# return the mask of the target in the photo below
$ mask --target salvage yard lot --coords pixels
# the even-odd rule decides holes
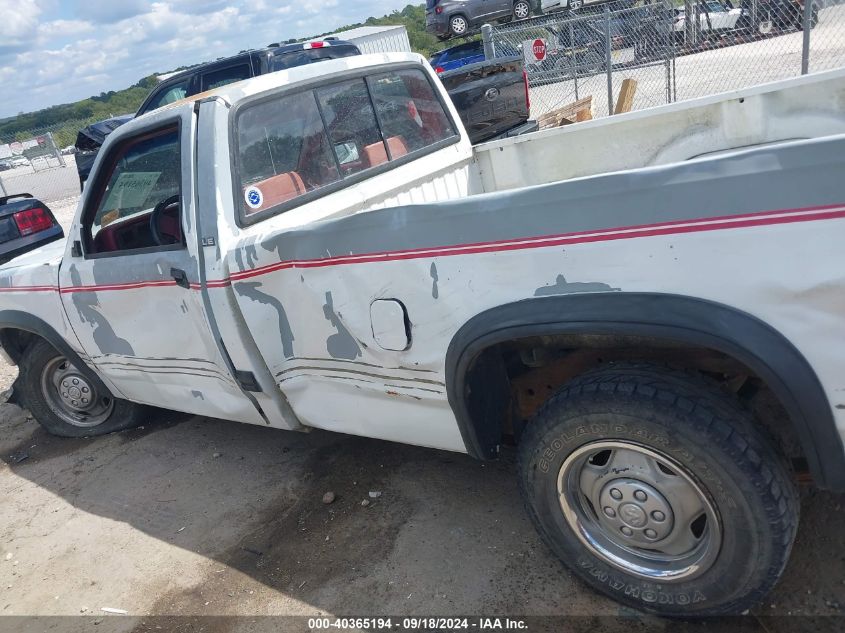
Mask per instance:
[[[509,451],[500,461],[483,464],[462,455],[317,431],[307,434],[159,413],[141,428],[95,439],[63,439],[47,435],[14,404],[0,404],[0,613],[7,615],[89,615],[109,618],[110,630],[134,630],[139,620],[102,613],[102,607],[126,610],[131,615],[410,614],[631,615],[630,611],[590,591],[561,566],[538,538],[524,513],[516,486],[515,465]],[[845,606],[845,517],[843,496],[815,492],[804,494],[799,538],[784,578],[758,612],[762,615],[838,615]],[[247,620],[203,621],[203,631],[250,630]],[[51,630],[79,631],[81,619],[51,620]],[[4,364],[0,388],[8,388],[17,370]],[[322,496],[329,490],[338,496],[332,505],[323,505]],[[796,627],[803,621],[785,619],[782,624]],[[760,630],[752,618],[749,630]],[[383,494],[370,500],[370,490]]]
[[[676,100],[684,100],[793,77],[800,74],[803,32],[796,31],[761,40],[677,57],[675,61],[675,80]],[[812,30],[809,70],[813,72],[839,67],[845,52],[845,6],[834,6],[820,10],[818,26]],[[637,80],[638,85],[633,104],[634,110],[666,104],[666,68],[662,64],[643,68],[613,68],[614,95],[618,95],[622,80],[629,77]],[[532,117],[536,118],[548,111],[576,100],[574,82],[566,81],[532,88]],[[593,76],[578,79],[578,98],[592,94],[594,117],[607,116],[607,74],[601,73]]]

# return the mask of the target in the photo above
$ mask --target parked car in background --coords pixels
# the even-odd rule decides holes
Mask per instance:
[[[530,120],[530,101],[528,80],[521,55],[482,61],[464,65],[438,74],[455,106],[473,144],[505,137],[516,136],[536,131],[538,127],[536,120]]]
[[[108,135],[123,124],[134,118],[134,114],[127,114],[93,123],[83,128],[78,132],[76,141],[74,146],[76,155],[76,166],[80,182],[80,188],[84,186],[100,148]]]
[[[8,161],[4,160],[0,160],[0,171],[5,171],[10,170],[12,169],[12,165]]]
[[[481,40],[475,40],[445,49],[434,54],[429,60],[432,66],[438,74],[456,69],[466,65],[484,61],[485,57],[483,43]]]
[[[64,237],[63,231],[48,206],[28,193],[0,197],[0,264],[4,264],[17,256]]]
[[[23,156],[20,156],[9,159],[9,163],[13,168],[18,167],[26,166],[30,166],[30,160]]]
[[[464,36],[479,28],[481,24],[528,18],[532,12],[532,3],[528,0],[426,0],[426,30],[441,39]]]
[[[699,32],[706,35],[735,30],[742,27],[743,21],[741,21],[744,11],[743,9],[730,7],[718,0],[708,0],[698,5],[699,15]],[[679,40],[683,38],[686,27],[687,15],[684,7],[675,7],[673,28]]]
[[[108,135],[115,129],[133,118],[193,95],[255,76],[330,59],[359,55],[360,51],[354,44],[341,40],[329,40],[285,45],[273,44],[265,48],[248,51],[237,55],[194,67],[171,76],[156,86],[141,105],[135,115],[125,115],[92,124],[79,131],[76,146],[79,153],[76,162],[81,187],[85,183],[100,147]]]

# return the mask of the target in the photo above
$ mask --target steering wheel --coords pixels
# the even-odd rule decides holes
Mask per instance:
[[[158,203],[154,208],[150,216],[150,230],[154,243],[159,246],[181,243],[182,239],[182,234],[180,220],[180,216],[178,212],[180,205],[180,195],[173,195]],[[177,212],[174,217],[168,214],[175,208]]]

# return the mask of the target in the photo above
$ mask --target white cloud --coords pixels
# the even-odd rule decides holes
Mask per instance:
[[[71,19],[54,0],[0,0],[0,15],[4,15],[3,37],[0,41],[0,80],[3,86],[4,99],[0,103],[0,117],[74,101],[102,92],[125,88],[147,75],[235,54],[240,50],[263,47],[272,42],[326,32],[342,25],[362,21],[372,15],[378,16],[404,7],[410,0],[364,0],[352,2],[333,0],[286,1],[280,0],[164,0],[156,2],[137,0],[78,0],[76,12]]]
[[[14,49],[26,45],[33,40],[37,31],[39,17],[41,13],[41,9],[35,0],[0,0],[0,16],[3,16],[2,37],[0,41],[0,52],[4,49]]]

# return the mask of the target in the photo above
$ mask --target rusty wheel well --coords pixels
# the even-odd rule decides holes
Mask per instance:
[[[447,394],[468,453],[482,459],[494,457],[504,438],[518,440],[521,430],[548,395],[572,377],[605,363],[624,361],[657,362],[707,375],[742,400],[802,471],[805,463],[818,487],[845,491],[845,449],[834,418],[832,404],[811,363],[787,337],[760,318],[727,305],[688,296],[657,293],[625,292],[589,292],[527,299],[494,307],[475,315],[460,328],[451,341],[446,358]]]
[[[766,382],[742,362],[722,352],[704,347],[650,337],[603,334],[568,334],[525,338],[493,345],[482,352],[470,370],[466,384],[480,387],[483,381],[489,389],[491,380],[498,382],[491,390],[499,394],[485,409],[486,423],[496,427],[494,442],[514,445],[541,405],[563,385],[575,377],[595,368],[617,362],[646,361],[684,370],[696,371],[715,381],[727,392],[736,396],[770,434],[802,475],[807,472],[807,464],[800,441],[792,426],[788,413]]]

